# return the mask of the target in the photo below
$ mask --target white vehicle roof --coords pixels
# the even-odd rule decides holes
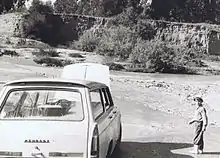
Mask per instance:
[[[27,79],[16,80],[5,83],[4,86],[23,85],[46,85],[50,84],[49,85],[53,84],[58,86],[59,85],[63,85],[67,84],[71,86],[81,86],[86,87],[90,89],[93,89],[102,87],[106,87],[108,86],[102,83],[92,81],[82,80],[71,79],[71,80],[66,79],[54,78],[25,78]]]
[[[110,88],[110,78],[109,67],[105,65],[94,63],[78,63],[74,64],[68,65],[64,67],[62,72],[60,78],[67,79],[87,80],[97,82],[102,83],[106,85]]]

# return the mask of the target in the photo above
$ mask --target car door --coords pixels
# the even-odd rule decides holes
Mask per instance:
[[[114,133],[112,126],[111,128],[111,123],[112,119],[109,114],[105,109],[104,102],[103,94],[101,89],[98,89],[90,91],[91,104],[92,108],[93,117],[98,126],[99,136],[99,144],[100,156],[101,158],[105,158],[107,154],[110,142],[111,142],[113,133]]]
[[[112,129],[113,132],[111,138],[112,136],[112,149],[114,149],[114,147],[119,137],[120,129],[120,114],[119,109],[115,106],[114,105],[112,98],[111,93],[108,87],[104,87],[106,88],[102,88],[103,99],[105,110],[109,117],[110,121],[110,125]]]

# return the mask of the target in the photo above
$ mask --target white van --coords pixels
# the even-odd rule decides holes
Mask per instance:
[[[98,82],[74,79],[64,79],[65,77],[58,79],[43,78],[39,79],[26,79],[9,82],[4,85],[0,95],[1,112],[0,113],[0,141],[0,157],[10,157],[61,158],[107,158],[111,156],[113,152],[119,149],[121,138],[122,129],[121,124],[121,114],[118,108],[114,104],[109,87],[105,84]]]

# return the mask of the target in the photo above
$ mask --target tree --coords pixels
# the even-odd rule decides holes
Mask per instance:
[[[185,8],[183,9],[185,9],[184,18],[186,21],[195,22],[204,22],[204,16],[207,14],[205,8],[205,2],[200,0],[187,0],[185,4]]]
[[[54,6],[55,12],[65,14],[72,14],[76,13],[78,7],[77,4],[76,0],[57,0],[54,4]]]
[[[7,11],[5,12],[12,10],[13,9],[17,9],[23,7],[25,3],[25,0],[0,0],[0,13],[4,11]]]
[[[30,38],[42,41],[52,46],[56,46],[60,44],[66,44],[70,41],[72,41],[77,38],[76,37],[76,29],[72,27],[74,27],[74,21],[73,19],[73,23],[68,24],[58,15],[54,15],[53,7],[49,4],[43,4],[42,1],[38,0],[34,0],[31,7],[29,9],[29,14],[25,15],[24,18],[22,25],[23,27],[23,33],[26,38]]]

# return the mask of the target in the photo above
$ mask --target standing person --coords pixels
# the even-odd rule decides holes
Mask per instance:
[[[203,107],[203,99],[201,97],[197,97],[193,100],[196,101],[198,106],[197,106],[194,117],[189,123],[190,124],[195,124],[195,135],[193,141],[194,146],[194,150],[193,153],[198,154],[202,154],[203,152],[204,144],[203,135],[206,129],[208,123],[208,119],[205,107]]]

